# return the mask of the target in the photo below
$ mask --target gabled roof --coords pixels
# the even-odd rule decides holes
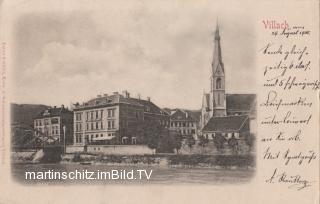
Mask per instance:
[[[148,113],[159,114],[165,115],[169,115],[168,113],[160,108],[151,101],[147,100],[140,99],[134,98],[129,98],[139,104],[140,104],[144,106],[144,111]]]
[[[230,116],[216,117],[212,117],[205,126],[202,130],[202,131],[219,132],[232,132],[239,131],[242,127],[244,123],[248,120],[248,116],[246,115],[241,115],[239,116]]]
[[[201,114],[201,110],[184,110],[187,111],[192,118],[197,121],[200,121]]]
[[[249,111],[253,109],[255,109],[256,101],[256,95],[254,94],[227,94],[226,97],[226,107],[227,111]]]
[[[189,112],[191,111],[180,109],[173,109],[171,112],[171,114],[170,119],[173,120],[183,120],[194,121],[197,119]]]
[[[136,98],[126,97],[120,94],[112,94],[114,95],[100,96],[98,97],[90,100],[86,102],[81,105],[76,106],[75,109],[84,108],[91,108],[117,104],[129,104],[144,107],[144,111],[147,113],[160,114],[164,115],[168,115],[168,113],[163,110],[156,105],[152,102],[148,100],[138,99]]]
[[[84,103],[84,106],[93,106],[102,105],[111,104],[120,103],[124,103],[141,106],[141,104],[137,102],[133,99],[128,97],[124,97],[124,96],[119,94],[115,94],[113,95],[103,96],[92,99]]]

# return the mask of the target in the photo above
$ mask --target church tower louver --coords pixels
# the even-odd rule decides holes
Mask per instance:
[[[201,119],[201,127],[204,127],[207,123],[212,117],[217,117],[226,116],[226,105],[225,82],[225,74],[224,65],[222,61],[222,57],[220,41],[219,25],[217,24],[214,36],[214,45],[212,62],[211,66],[210,87],[210,93],[204,93],[202,102]]]

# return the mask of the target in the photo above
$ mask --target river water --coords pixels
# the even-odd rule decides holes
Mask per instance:
[[[125,166],[116,166],[103,164],[91,165],[86,165],[74,163],[69,163],[65,164],[13,164],[11,168],[13,177],[17,182],[31,185],[40,184],[66,185],[83,184],[87,185],[94,184],[101,184],[105,185],[112,184],[163,184],[167,185],[174,184],[208,184],[212,185],[229,184],[240,184],[249,182],[253,177],[255,172],[254,169],[246,168],[221,169],[200,167],[180,167],[138,166],[133,166],[129,165]],[[51,180],[25,180],[25,171],[34,172],[44,172],[50,170],[57,172],[71,172],[76,170],[80,172],[85,170],[94,172],[101,171],[99,172],[106,171],[116,170],[124,172],[124,170],[128,171],[132,170],[136,173],[138,169],[146,170],[148,174],[152,170],[151,178],[149,180],[143,177],[143,179],[131,180],[77,180],[71,179],[65,180],[61,179]]]

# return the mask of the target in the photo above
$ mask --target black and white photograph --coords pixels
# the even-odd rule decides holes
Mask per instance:
[[[112,16],[115,11],[109,8],[104,12],[89,13],[83,12],[58,12],[46,14],[38,13],[26,14],[17,19],[14,30],[16,44],[13,77],[13,103],[11,103],[11,142],[12,174],[20,182],[69,182],[70,179],[38,180],[26,180],[26,172],[35,172],[49,169],[60,170],[121,170],[129,172],[133,169],[145,168],[150,178],[127,181],[131,183],[144,183],[179,184],[198,183],[209,184],[249,182],[255,171],[256,106],[255,79],[251,73],[255,73],[254,46],[254,33],[250,25],[239,22],[234,26],[236,20],[227,18],[218,9],[205,11],[201,9],[181,11],[176,14],[175,9],[163,8],[157,12],[152,12],[152,8],[141,6],[134,10],[124,7],[120,14],[116,12],[117,22]],[[38,177],[30,173],[29,178]],[[111,183],[98,180],[93,182]]]
[[[0,203],[67,203],[100,203],[126,203],[184,204],[199,203],[250,204],[317,203],[319,194],[319,155],[320,137],[319,92],[320,88],[319,65],[319,0],[252,1],[248,0],[93,0],[0,0],[0,123]]]

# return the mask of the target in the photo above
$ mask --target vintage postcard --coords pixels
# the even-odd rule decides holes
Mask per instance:
[[[0,4],[1,135],[0,140],[0,203],[205,203],[279,203],[294,203],[314,204],[319,203],[319,149],[320,145],[319,112],[320,83],[319,74],[319,0],[272,1],[168,0],[95,1],[83,0],[2,0]]]

